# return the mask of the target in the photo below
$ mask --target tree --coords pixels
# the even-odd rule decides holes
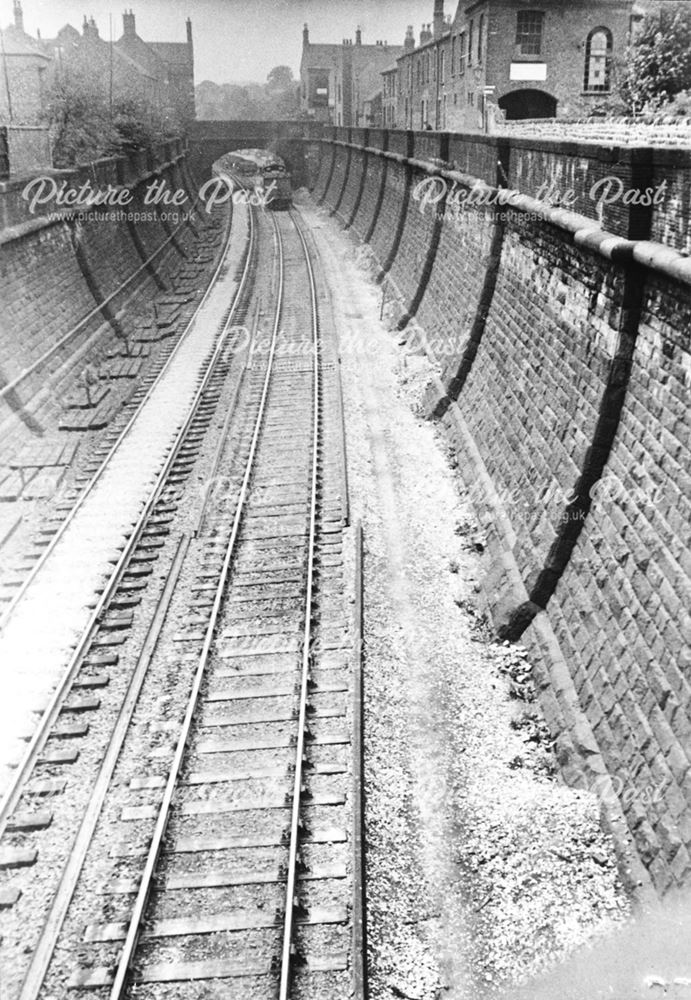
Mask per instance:
[[[643,20],[628,51],[621,75],[621,95],[628,109],[634,113],[656,110],[673,100],[675,96],[691,88],[691,10],[675,6],[674,8],[647,15]]]
[[[117,133],[111,122],[108,103],[97,87],[84,85],[82,81],[69,77],[57,79],[50,93],[47,107],[53,150],[54,166],[62,168],[92,161],[110,153],[117,140]]]
[[[68,167],[91,162],[102,157],[132,152],[137,149],[150,148],[156,143],[171,137],[175,134],[143,98],[135,96],[118,96],[111,105],[108,97],[96,83],[76,74],[62,76],[55,81],[49,95],[47,113],[53,146],[53,160],[56,167]]]
[[[292,71],[287,65],[280,65],[273,68],[269,73],[267,77],[267,86],[269,90],[276,91],[285,91],[294,88],[295,83]]]
[[[273,105],[275,112],[274,117],[280,119],[293,119],[297,117],[300,108],[299,87],[296,85],[276,96]]]

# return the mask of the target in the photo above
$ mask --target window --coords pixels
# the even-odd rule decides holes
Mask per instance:
[[[598,28],[591,32],[587,39],[584,81],[584,90],[588,92],[603,93],[610,91],[610,81],[613,43],[611,32],[605,28]]]
[[[542,11],[527,10],[518,12],[516,43],[522,55],[528,55],[537,56],[541,54],[544,15]]]
[[[484,14],[481,14],[479,20],[478,28],[477,51],[477,58],[478,64],[482,64],[483,52],[484,19]]]
[[[464,74],[466,65],[466,33],[462,32],[459,36],[459,74]]]
[[[445,56],[445,52],[442,48],[439,53],[439,74],[440,82],[444,84],[446,77]]]
[[[451,43],[451,66],[450,68],[451,76],[455,76],[456,70],[457,36],[453,36]]]
[[[472,65],[474,29],[474,23],[472,19],[470,20],[468,31],[467,58],[467,64],[468,66]]]
[[[329,87],[329,78],[328,74],[318,72],[310,77],[309,85],[310,87],[310,94],[312,106],[317,107],[328,107],[330,94]]]

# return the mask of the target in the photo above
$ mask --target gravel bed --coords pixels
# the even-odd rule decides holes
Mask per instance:
[[[12,676],[12,684],[7,686],[0,710],[0,766],[12,760],[27,725],[33,730],[36,720],[30,712],[50,696],[89,617],[89,606],[105,575],[111,571],[113,554],[127,536],[158,473],[195,392],[197,374],[212,345],[234,281],[227,277],[225,286],[216,286],[186,339],[180,345],[163,379],[154,389],[94,490],[87,498],[26,593],[0,637],[0,660]],[[242,250],[242,221],[237,221],[232,230],[229,254],[235,258]]]
[[[197,591],[201,568],[216,565],[207,534],[192,542],[157,651],[116,774],[117,791],[106,804],[85,871],[73,899],[62,944],[50,972],[47,989],[55,998],[65,995],[66,980],[76,965],[110,964],[118,950],[115,944],[80,945],[85,924],[123,918],[128,896],[101,892],[116,879],[137,878],[155,820],[151,816],[128,820],[121,815],[124,806],[157,806],[161,789],[132,790],[126,786],[133,777],[164,774],[172,752],[200,645],[200,636],[178,641],[194,632],[203,632],[203,610],[191,610],[190,593]],[[184,772],[284,766],[294,758],[294,748],[253,752],[199,753],[197,741],[248,740],[293,736],[291,724],[242,722],[243,714],[292,704],[290,697],[264,699],[253,707],[249,702],[215,703],[204,709],[206,725],[196,723],[190,741],[191,754]],[[253,621],[262,632],[267,624],[285,625],[284,619],[267,618],[267,611],[275,610],[271,603],[255,617],[235,613],[238,605],[233,605],[218,632],[216,653],[213,657],[206,690],[222,690],[226,686],[271,687],[295,677],[299,656],[269,653],[278,641],[271,636],[261,638],[225,636],[235,625],[250,631]],[[280,903],[281,885],[260,885],[154,893],[152,917],[242,908],[274,909]],[[175,811],[167,832],[169,846],[180,836],[245,836],[282,833],[287,823],[287,808],[208,815],[187,816]],[[212,799],[241,802],[285,792],[290,783],[280,777],[244,783],[218,783],[210,787],[188,786],[177,791],[177,804]],[[271,565],[301,565],[304,540],[243,539],[234,570]],[[146,948],[160,960],[167,956],[208,957],[210,953],[224,954],[223,936],[198,936],[181,942],[151,942]],[[305,821],[308,829],[348,828],[348,807],[306,806]],[[214,870],[225,865],[254,867],[257,857],[272,861],[277,851],[259,850],[207,852],[204,859]],[[191,489],[176,518],[175,531],[195,521],[194,479],[204,488],[203,475],[212,447],[210,441],[193,470]],[[343,880],[306,884],[304,892],[317,903],[332,903],[342,892]],[[219,678],[219,670],[272,668],[278,661],[293,673],[261,677]],[[317,793],[339,790],[348,778],[316,774],[309,782]],[[310,725],[314,736],[343,731],[346,716],[335,719],[312,719]],[[186,854],[183,860],[165,855],[163,871],[199,869],[201,859]],[[308,756],[326,761],[343,760],[343,747],[308,747]],[[324,656],[328,681],[343,673],[344,655],[336,659],[330,652]],[[319,708],[343,705],[344,694],[327,693],[316,696]],[[344,854],[342,845],[322,845],[319,856],[333,862]],[[209,727],[208,722],[225,714],[234,715],[240,725]],[[272,523],[260,517],[249,521],[249,535]],[[240,411],[252,394],[252,386],[244,383],[240,398]],[[153,988],[153,995],[177,995],[178,987]],[[269,481],[278,485],[286,477],[274,471]],[[328,560],[337,564],[334,546],[327,546]],[[264,647],[266,655],[242,655]],[[334,610],[330,605],[325,624],[330,623]],[[191,615],[201,620],[189,628]],[[245,610],[251,614],[254,606],[248,603]],[[224,413],[222,400],[216,413]],[[297,650],[298,630],[292,646]],[[262,494],[253,491],[251,500]]]
[[[358,265],[364,254],[345,242],[335,223],[305,201],[302,212],[313,232],[332,290],[337,327],[341,337],[353,517],[362,518],[365,540],[366,813],[371,1000],[418,999],[490,1000],[560,963],[586,943],[614,932],[629,915],[629,904],[618,877],[612,843],[600,828],[598,803],[591,794],[567,788],[560,782],[529,681],[530,665],[522,651],[493,643],[474,607],[480,566],[473,510],[462,499],[434,427],[414,416],[429,375],[425,360],[408,351],[379,321],[380,297]]]
[[[175,491],[178,498],[174,531],[167,539],[157,558],[147,588],[141,592],[141,605],[135,609],[134,622],[125,643],[117,648],[121,660],[115,668],[106,668],[111,677],[108,687],[99,693],[103,704],[97,713],[89,713],[90,733],[87,741],[79,743],[80,757],[76,765],[50,769],[58,776],[67,777],[69,797],[64,796],[55,803],[56,815],[51,828],[40,835],[39,843],[41,865],[14,873],[1,873],[0,878],[25,890],[18,906],[0,916],[0,924],[5,937],[2,947],[5,981],[10,997],[31,949],[22,947],[38,933],[56,880],[61,870],[63,856],[90,796],[93,777],[102,757],[102,752],[150,622],[154,607],[181,530],[192,531],[215,449],[214,427],[221,427],[234,394],[239,366],[228,378],[195,464],[183,487]],[[182,679],[191,677],[192,661],[186,661],[179,648],[171,643],[161,651],[161,656],[144,689],[144,735],[118,780],[122,783],[141,775],[167,774],[166,761],[170,757],[179,725],[173,707],[179,694]],[[134,872],[133,863],[108,862],[109,841],[107,836],[101,854],[101,870],[105,879],[110,870],[123,877]],[[189,614],[189,594],[183,598],[176,597],[168,614],[174,630]],[[178,581],[182,592],[192,584],[194,577],[193,559],[189,558]],[[120,804],[144,804],[146,794],[123,790]]]

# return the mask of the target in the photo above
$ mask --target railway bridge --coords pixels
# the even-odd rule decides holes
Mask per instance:
[[[691,594],[688,388],[691,377],[691,147],[672,134],[614,123],[594,140],[587,126],[496,136],[327,127],[303,122],[195,122],[187,139],[80,168],[0,183],[0,670],[0,959],[7,998],[178,996],[294,997],[399,996],[506,996],[557,997],[559,987],[530,978],[551,965],[579,960],[579,945],[688,889],[691,876]],[[204,184],[220,155],[244,147],[269,147],[284,158],[294,179],[295,205],[285,213],[204,201]],[[633,945],[620,995],[646,997],[651,972],[670,984],[687,976],[686,955],[659,956]]]

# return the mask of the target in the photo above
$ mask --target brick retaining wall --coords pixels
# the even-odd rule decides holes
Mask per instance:
[[[63,346],[0,400],[0,426],[5,436],[30,416],[48,422],[61,408],[64,394],[73,381],[75,367],[81,364],[85,347],[95,339],[131,335],[133,306],[169,284],[169,278],[193,240],[195,228],[185,223],[171,241],[172,225],[162,222],[154,208],[143,203],[146,186],[153,178],[165,179],[171,190],[187,186],[180,143],[168,143],[159,148],[156,156],[138,154],[130,160],[106,160],[81,170],[52,172],[58,182],[78,189],[87,178],[94,189],[105,189],[110,184],[127,186],[134,196],[128,212],[150,213],[153,219],[134,222],[31,215],[21,193],[27,180],[0,184],[0,296],[2,303],[0,326],[0,388],[11,385],[74,329]],[[191,208],[195,192],[189,190],[190,198],[182,210]],[[54,204],[41,209],[55,212]],[[156,253],[155,260],[142,267]]]
[[[371,230],[370,246],[398,298],[401,329],[415,316],[442,380],[430,395],[430,408],[445,428],[488,538],[484,597],[496,628],[506,638],[523,640],[533,654],[537,683],[566,780],[612,793],[602,802],[609,822],[624,821],[659,893],[691,877],[691,617],[691,562],[687,548],[691,511],[689,385],[691,378],[691,268],[682,256],[650,243],[631,243],[599,231],[597,221],[548,210],[524,197],[501,209],[491,205],[469,210],[440,203],[425,210],[405,193],[436,168],[419,160],[446,161],[494,185],[508,165],[508,181],[532,194],[544,178],[571,175],[583,189],[593,178],[616,168],[626,180],[656,168],[657,152],[586,152],[547,144],[490,137],[451,137],[448,150],[439,135],[379,134],[379,144],[413,159],[378,157],[370,132],[370,153],[348,147],[348,130],[330,130],[329,139],[310,146],[308,154],[327,208],[350,186],[347,164],[359,178],[367,155],[366,180],[353,230],[361,237]],[[608,216],[618,234],[645,239],[656,229],[653,213],[621,205]],[[679,179],[689,164],[678,158],[673,164]]]

